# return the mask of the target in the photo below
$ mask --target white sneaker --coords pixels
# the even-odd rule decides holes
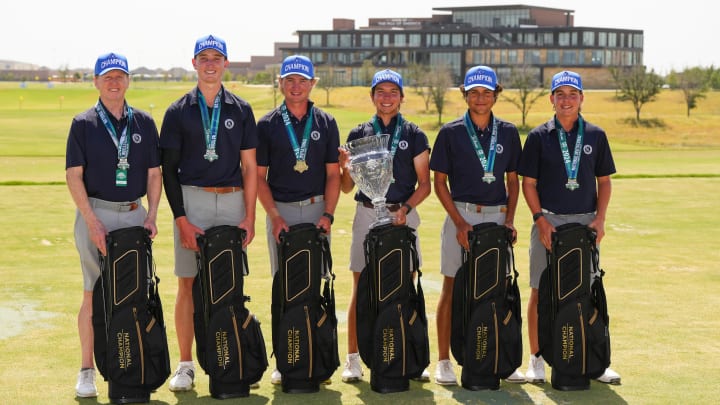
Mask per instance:
[[[621,385],[621,376],[616,372],[610,368],[606,368],[605,372],[599,377],[596,380],[600,382],[609,384],[614,385]]]
[[[435,374],[435,380],[436,384],[441,385],[457,385],[457,381],[453,366],[449,359],[439,361],[436,367]]]
[[[275,368],[271,374],[271,384],[276,385],[278,385],[282,383],[282,376],[280,372],[276,369]]]
[[[424,370],[421,375],[413,379],[415,381],[422,382],[426,382],[430,381],[430,374],[427,368]]]
[[[518,368],[509,376],[503,380],[509,383],[517,383],[521,384],[526,382],[526,378],[522,371]]]
[[[359,353],[349,353],[347,357],[344,369],[342,373],[342,381],[348,383],[360,381],[363,374],[362,367],[360,363],[361,359]]]
[[[191,365],[181,363],[178,367],[170,381],[169,386],[170,391],[176,392],[189,391],[193,389],[194,385],[195,368]]]
[[[88,368],[79,372],[77,380],[76,389],[76,396],[82,398],[90,398],[97,397],[98,393],[95,381],[96,379],[96,372],[94,368]]]
[[[531,383],[546,383],[545,372],[545,363],[543,357],[539,356],[531,355],[528,367],[528,369],[525,374],[525,378],[526,382]]]

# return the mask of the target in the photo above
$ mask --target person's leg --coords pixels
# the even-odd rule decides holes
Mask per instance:
[[[347,357],[344,369],[341,376],[343,382],[355,382],[360,380],[363,374],[362,368],[360,361],[357,337],[357,313],[356,309],[357,297],[357,288],[361,272],[352,272],[353,278],[353,282],[351,294],[351,298],[349,303],[347,315]]]
[[[193,316],[194,310],[192,292],[192,287],[194,278],[178,277],[178,287],[175,310],[175,324],[180,354],[180,361],[193,361],[192,350],[192,346],[194,338],[194,325]]]
[[[454,280],[455,279],[444,275],[442,287],[438,301],[436,315],[436,319],[438,346],[438,361],[449,360],[450,335],[452,311],[452,299]]]

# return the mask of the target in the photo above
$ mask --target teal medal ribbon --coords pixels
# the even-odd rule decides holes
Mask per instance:
[[[304,128],[302,142],[299,146],[289,115],[285,102],[283,102],[280,107],[281,115],[286,129],[286,133],[293,149],[296,159],[296,163],[293,168],[297,173],[302,173],[309,168],[305,160],[309,144],[310,134],[312,127],[314,111],[314,107],[310,107],[309,114]]]
[[[117,187],[127,187],[127,171],[130,167],[128,160],[130,145],[130,136],[128,133],[133,121],[133,109],[125,104],[125,111],[127,118],[127,124],[121,133],[120,137],[118,137],[114,127],[110,120],[107,112],[102,104],[98,101],[95,106],[95,110],[103,123],[118,151],[118,162],[116,172],[116,180],[115,182]]]
[[[217,139],[221,106],[221,91],[218,92],[213,103],[212,117],[209,117],[207,109],[208,107],[205,99],[202,93],[198,90],[198,98],[204,131],[206,146],[206,151],[204,158],[210,162],[218,159],[219,157],[216,152],[216,143]]]
[[[395,159],[394,158],[402,133],[403,121],[402,115],[398,112],[396,126],[391,140],[390,151],[391,158]],[[382,131],[376,113],[372,118],[373,129],[376,135],[382,134]],[[394,176],[391,180],[391,184],[395,182]]]
[[[483,181],[489,184],[497,180],[493,173],[496,151],[497,139],[497,130],[498,126],[495,117],[493,116],[492,130],[490,144],[488,150],[488,157],[486,158],[470,117],[469,112],[465,113],[464,120],[467,132],[475,150],[477,156],[480,161],[484,171]]]
[[[558,132],[558,137],[566,171],[568,177],[568,181],[565,186],[568,190],[572,191],[578,189],[580,186],[577,180],[577,176],[583,143],[584,129],[584,122],[582,116],[578,115],[578,131],[572,158],[570,155],[566,139],[567,134],[555,116],[555,125]]]

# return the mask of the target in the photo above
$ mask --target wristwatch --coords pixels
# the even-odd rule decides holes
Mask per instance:
[[[536,213],[532,215],[533,222],[536,222],[539,218],[544,216],[544,213],[541,211]]]
[[[322,215],[330,220],[331,226],[334,222],[334,216],[328,212],[324,212]]]
[[[404,207],[405,207],[407,211],[406,214],[406,215],[410,213],[412,211],[413,207],[410,205],[406,203],[405,203],[401,206]]]

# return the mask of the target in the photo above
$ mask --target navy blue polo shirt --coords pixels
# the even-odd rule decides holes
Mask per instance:
[[[568,179],[556,129],[554,118],[530,131],[525,142],[518,174],[537,179],[537,190],[542,208],[557,214],[573,214],[590,213],[596,211],[597,202],[596,177],[608,176],[616,172],[614,162],[605,132],[600,128],[585,121],[582,153],[577,178],[580,187],[572,191],[564,187]],[[572,155],[577,138],[577,121],[574,127],[566,136],[569,150]]]
[[[430,149],[428,138],[424,132],[414,123],[404,120],[399,142],[393,160],[393,174],[394,182],[390,184],[386,197],[387,203],[403,203],[412,195],[415,190],[417,182],[417,175],[414,164],[414,157]],[[375,135],[372,120],[361,124],[349,132],[347,142],[364,137]],[[386,128],[380,119],[378,121],[382,133],[391,134],[388,143],[388,151],[392,145],[392,139],[397,123],[397,115],[391,121]],[[355,194],[355,201],[368,202],[372,200],[359,190]]]
[[[339,131],[334,117],[318,108],[314,108],[312,125],[307,152],[305,159],[309,169],[301,173],[294,170],[296,159],[279,107],[270,111],[258,121],[258,131],[257,164],[268,168],[267,179],[274,200],[281,202],[295,202],[304,200],[313,196],[325,194],[326,174],[326,164],[338,163]],[[301,145],[305,127],[313,102],[308,101],[308,112],[300,119],[289,113],[291,122],[298,144]]]
[[[504,174],[517,171],[517,167],[520,159],[521,145],[518,130],[513,124],[496,118],[498,128],[495,160],[493,171],[496,180],[489,184],[483,181],[484,170],[475,150],[464,122],[464,115],[457,119],[444,125],[440,130],[436,139],[430,161],[430,168],[434,171],[448,175],[449,187],[453,201],[477,204],[487,206],[502,205],[508,203],[504,178]],[[484,153],[487,158],[492,131],[492,118],[487,129],[474,128]]]
[[[221,97],[222,101],[216,145],[216,152],[220,158],[211,162],[205,159],[206,147],[204,129],[198,101],[198,88],[196,87],[170,105],[166,111],[160,133],[160,149],[179,149],[181,154],[178,171],[179,184],[206,187],[243,186],[240,163],[240,151],[257,148],[257,131],[254,114],[249,103],[223,88]],[[214,100],[206,100],[208,104],[208,114],[212,117],[212,107]]]
[[[118,161],[118,150],[106,128],[93,107],[75,116],[72,121],[66,146],[66,168],[83,166],[83,180],[88,197],[117,202],[135,201],[147,193],[148,168],[160,167],[160,157],[158,147],[158,133],[154,120],[146,112],[133,108],[133,121],[128,131],[130,138],[128,161],[127,184],[124,188],[115,185],[115,180]],[[115,128],[116,134],[120,135],[127,124],[127,114],[118,121],[112,114],[107,114]]]

